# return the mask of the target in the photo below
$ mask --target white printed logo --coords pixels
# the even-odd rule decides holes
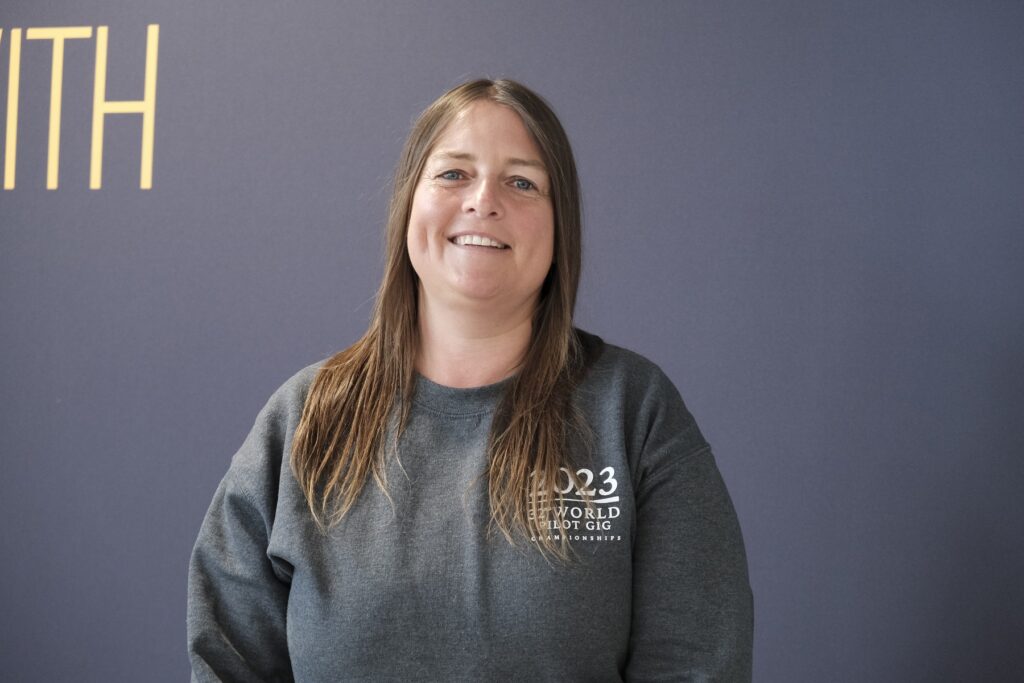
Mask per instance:
[[[586,467],[576,471],[577,486],[571,471],[562,466],[559,473],[564,476],[554,487],[555,496],[550,497],[543,492],[536,500],[537,506],[529,511],[531,519],[537,514],[544,520],[543,525],[550,533],[547,539],[558,541],[563,532],[570,541],[621,541],[621,534],[612,534],[614,520],[620,517],[619,496],[615,495],[618,485],[613,467],[606,467],[598,472],[596,485],[594,472]],[[544,482],[540,481],[541,489],[544,490]]]

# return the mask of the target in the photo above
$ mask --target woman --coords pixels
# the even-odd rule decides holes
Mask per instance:
[[[572,315],[581,266],[579,188],[569,141],[553,112],[538,96],[516,82],[479,80],[459,85],[432,104],[417,121],[398,164],[387,229],[386,268],[369,331],[355,345],[296,374],[271,397],[219,487],[199,535],[190,566],[188,630],[194,680],[669,680],[749,680],[753,611],[744,551],[735,514],[707,444],[671,383],[653,363],[573,328]]]

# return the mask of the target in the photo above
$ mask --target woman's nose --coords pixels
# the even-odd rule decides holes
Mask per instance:
[[[485,217],[496,218],[502,216],[502,205],[496,180],[481,178],[470,187],[463,207],[465,212],[477,214],[481,218]]]

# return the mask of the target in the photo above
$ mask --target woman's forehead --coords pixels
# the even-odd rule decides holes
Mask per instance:
[[[449,160],[475,162],[486,156],[496,155],[502,159],[504,165],[513,165],[545,171],[547,166],[543,163],[541,151],[518,113],[510,107],[484,100],[472,103],[458,112],[439,134],[428,156],[431,161],[442,161]]]

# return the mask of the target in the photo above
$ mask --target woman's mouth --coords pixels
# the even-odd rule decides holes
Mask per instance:
[[[501,249],[508,249],[508,246],[491,238],[479,235],[460,235],[449,239],[449,241],[460,246],[480,246]]]

